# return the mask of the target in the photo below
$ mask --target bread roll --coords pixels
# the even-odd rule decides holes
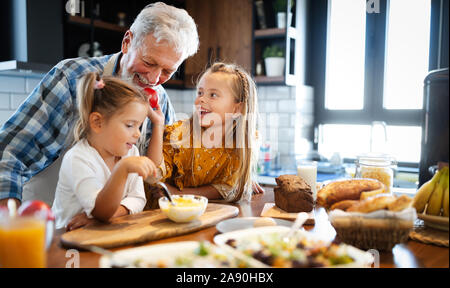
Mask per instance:
[[[388,196],[382,196],[369,198],[365,200],[363,200],[347,209],[347,212],[351,212],[368,213],[378,210],[387,209],[390,204],[396,201],[396,197],[390,195]]]
[[[359,200],[361,196],[361,193],[366,192],[377,190],[376,195],[384,191],[384,185],[380,181],[372,179],[352,179],[348,180],[335,181],[329,184],[324,187],[318,191],[317,200],[318,204],[326,208],[330,207],[335,203],[345,200]]]
[[[345,211],[352,206],[359,202],[358,200],[345,200],[334,203],[331,207],[330,210],[339,209]]]
[[[413,199],[412,198],[405,195],[403,195],[399,197],[393,202],[388,205],[388,209],[391,211],[398,212],[396,211],[401,211],[411,206],[412,204]]]

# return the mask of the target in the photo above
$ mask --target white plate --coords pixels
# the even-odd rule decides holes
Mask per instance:
[[[122,267],[128,266],[137,260],[141,259],[148,263],[155,264],[163,261],[169,264],[178,257],[189,254],[199,247],[200,242],[194,241],[183,241],[164,244],[159,244],[121,250],[117,252],[114,252],[112,259],[107,256],[103,256],[100,258],[99,265],[100,268],[110,268],[116,265]],[[235,251],[228,246],[219,247],[208,242],[214,249],[221,249],[223,254],[239,259],[244,260],[250,267],[261,268],[265,268],[267,266],[253,259],[239,253]],[[208,263],[204,261],[199,267],[214,267],[213,263]]]
[[[426,226],[440,230],[445,231],[449,231],[449,217],[438,216],[423,214],[417,214],[418,218],[423,220]]]
[[[264,218],[262,217],[242,217],[240,218],[235,218],[229,219],[219,222],[216,226],[216,228],[219,232],[224,233],[230,232],[243,229],[254,228],[254,220]],[[293,225],[293,222],[291,221],[279,219],[271,218],[276,222],[277,226],[281,226],[290,227]],[[269,218],[271,217],[263,217],[265,218]]]
[[[220,246],[225,244],[228,240],[233,239],[238,241],[244,239],[248,240],[255,239],[259,236],[264,235],[275,233],[285,234],[291,229],[283,226],[267,226],[265,227],[261,227],[241,230],[220,234],[214,237],[214,243]],[[361,250],[349,245],[344,245],[343,248],[346,249],[346,253],[352,257],[356,261],[349,264],[333,266],[333,268],[339,268],[362,267],[370,267],[374,260],[373,255],[367,252]],[[304,236],[311,240],[323,240],[318,236],[302,230],[299,230],[298,234],[299,233]]]

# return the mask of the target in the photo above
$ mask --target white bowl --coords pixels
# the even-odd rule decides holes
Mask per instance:
[[[161,210],[168,218],[175,222],[180,223],[184,223],[193,221],[199,218],[203,214],[206,209],[208,203],[208,199],[206,197],[194,195],[172,195],[172,198],[176,205],[171,204],[167,197],[161,197],[158,202]]]

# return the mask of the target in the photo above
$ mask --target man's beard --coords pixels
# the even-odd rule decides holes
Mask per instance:
[[[140,74],[135,72],[131,73],[127,71],[125,71],[121,76],[122,79],[130,83],[132,83],[138,87],[142,89],[144,89],[143,88],[135,82],[138,81],[143,84],[149,86],[153,86],[151,85],[150,85],[146,78],[141,76]]]

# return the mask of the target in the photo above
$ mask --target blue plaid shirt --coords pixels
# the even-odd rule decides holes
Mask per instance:
[[[121,54],[114,54],[101,57],[68,59],[60,62],[48,72],[38,85],[10,118],[0,129],[0,199],[11,198],[22,200],[22,187],[29,179],[43,170],[55,161],[62,152],[66,150],[71,143],[66,140],[72,138],[73,126],[78,117],[76,101],[76,87],[77,79],[89,72],[98,72],[102,74],[107,63],[114,55],[118,55],[114,68],[113,75],[117,72]],[[161,108],[166,118],[166,125],[175,122],[175,113],[172,105],[163,87],[159,85],[156,89],[159,95]],[[151,135],[151,122],[147,121],[146,144]]]

